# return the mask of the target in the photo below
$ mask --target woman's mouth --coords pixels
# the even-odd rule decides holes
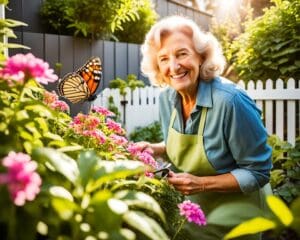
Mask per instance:
[[[177,80],[186,76],[188,72],[189,71],[185,71],[185,72],[179,74],[173,75],[171,75],[171,78],[175,80]]]

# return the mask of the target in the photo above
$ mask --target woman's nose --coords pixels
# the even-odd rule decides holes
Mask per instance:
[[[175,73],[180,67],[180,66],[177,60],[173,59],[175,60],[171,60],[170,63],[170,71]]]

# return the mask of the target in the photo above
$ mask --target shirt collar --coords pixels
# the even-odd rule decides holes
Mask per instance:
[[[207,81],[201,80],[198,86],[196,105],[196,106],[205,107],[211,108],[213,106],[212,93],[212,83],[218,79],[216,78],[209,81]],[[171,93],[169,96],[169,101],[173,104],[171,105],[175,106],[179,99],[179,95],[176,90],[175,90],[171,88]]]

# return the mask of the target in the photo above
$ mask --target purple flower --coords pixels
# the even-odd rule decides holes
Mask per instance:
[[[206,218],[204,213],[198,204],[193,203],[189,200],[187,200],[177,205],[180,211],[180,215],[185,216],[188,222],[193,222],[198,225],[200,226],[202,225],[206,225]]]

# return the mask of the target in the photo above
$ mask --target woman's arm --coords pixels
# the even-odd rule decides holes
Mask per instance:
[[[201,177],[197,176],[187,173],[178,173],[170,172],[168,176],[168,182],[174,186],[180,192],[185,195],[189,195],[201,192],[211,192],[209,191],[218,192],[241,192],[239,185],[235,177],[230,173],[222,174],[214,176],[207,176]]]

